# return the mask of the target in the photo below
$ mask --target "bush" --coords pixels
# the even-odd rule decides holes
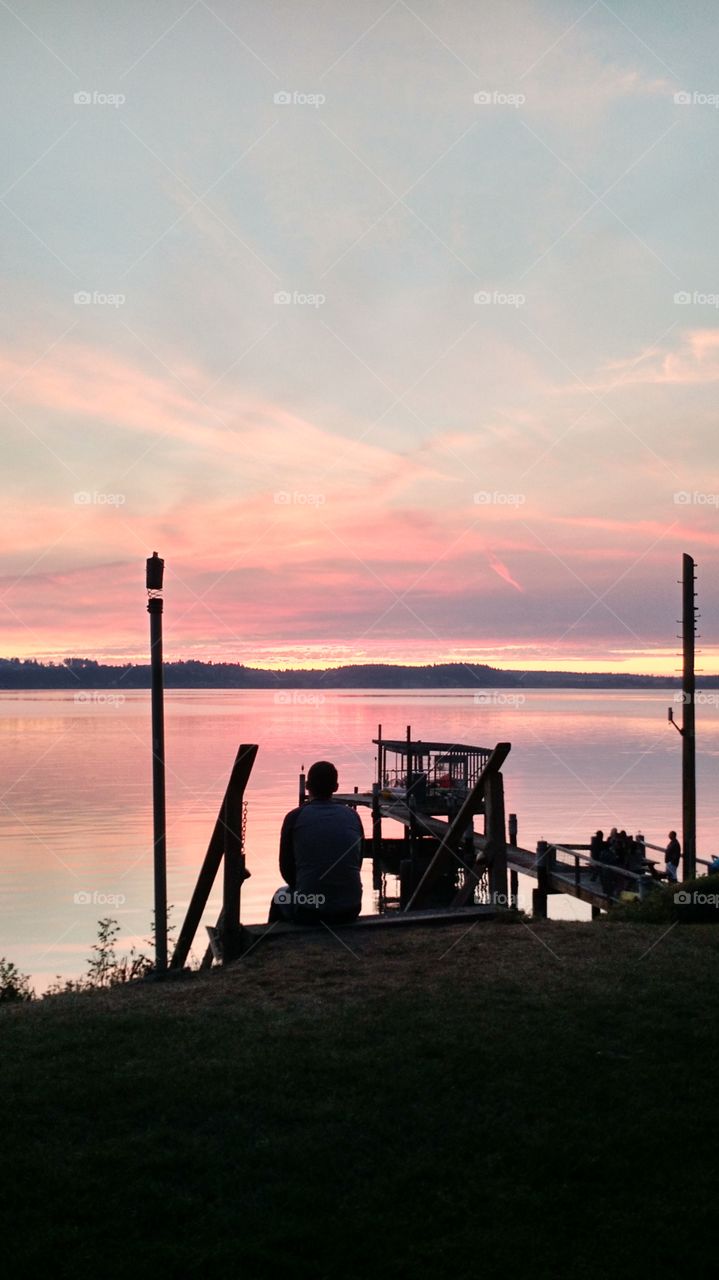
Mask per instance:
[[[34,997],[34,993],[29,984],[29,976],[20,973],[16,966],[4,957],[0,957],[0,1003],[24,1001],[31,1001]]]
[[[101,988],[107,988],[143,977],[153,968],[150,958],[132,948],[128,956],[116,957],[115,944],[120,930],[118,922],[110,918],[103,918],[98,923],[97,941],[92,945],[92,954],[88,961],[87,975],[78,979],[63,979],[58,975],[45,993],[46,996],[89,991]]]
[[[607,919],[649,923],[719,923],[719,873],[695,877],[680,884],[662,884],[652,889],[644,900],[613,906]],[[716,895],[716,905],[700,901]],[[700,900],[696,901],[697,894]]]

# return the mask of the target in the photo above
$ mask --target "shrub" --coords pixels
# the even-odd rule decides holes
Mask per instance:
[[[31,1001],[34,997],[34,993],[29,984],[29,976],[20,973],[16,966],[4,957],[0,957],[0,1002]]]

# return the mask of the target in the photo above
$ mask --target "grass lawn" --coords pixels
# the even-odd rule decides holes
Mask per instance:
[[[716,1148],[711,1090],[718,1063],[719,932],[709,925],[482,923],[472,927],[343,935],[352,951],[328,935],[262,944],[228,970],[159,985],[144,984],[0,1008],[3,1188],[1,1200],[3,1252],[12,1277],[51,1266],[51,1276],[206,1276],[219,1263],[233,1276],[406,1277],[690,1275],[713,1264]]]

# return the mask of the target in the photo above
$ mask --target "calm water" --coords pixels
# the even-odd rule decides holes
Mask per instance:
[[[527,691],[517,706],[511,691],[492,691],[480,705],[475,690],[430,693],[348,691],[278,695],[270,691],[171,691],[166,700],[169,898],[179,925],[211,833],[237,746],[244,740],[261,744],[248,793],[247,859],[252,875],[243,890],[243,920],[265,920],[268,900],[278,884],[277,839],[282,816],[296,804],[299,767],[321,757],[336,761],[342,790],[368,787],[374,772],[373,738],[381,722],[385,736],[403,736],[408,723],[416,737],[490,745],[508,739],[514,746],[504,769],[507,809],[518,814],[520,844],[533,849],[537,839],[585,840],[597,826],[642,829],[649,840],[664,844],[670,826],[681,830],[680,737],[665,719],[672,692],[621,692]],[[147,938],[151,919],[152,841],[149,692],[130,693],[118,704],[103,692],[76,703],[71,692],[0,694],[0,847],[3,855],[0,900],[0,951],[32,976],[38,990],[58,973],[68,977],[83,971],[100,916],[111,915],[121,923],[123,944]],[[699,854],[719,851],[719,805],[715,777],[719,743],[719,712],[709,701],[698,708]],[[553,899],[552,914],[583,919],[588,909],[572,899]],[[365,883],[365,911],[373,908],[371,882]],[[206,921],[213,924],[219,907],[214,898]],[[530,886],[525,883],[519,900],[526,905]],[[205,934],[196,941],[196,955],[204,950]]]

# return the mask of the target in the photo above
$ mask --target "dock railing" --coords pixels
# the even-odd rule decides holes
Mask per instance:
[[[578,891],[581,886],[581,874],[582,868],[587,870],[596,869],[598,879],[603,872],[617,879],[620,893],[622,884],[634,883],[638,895],[641,900],[648,890],[656,885],[657,881],[649,870],[633,871],[620,866],[604,863],[594,859],[587,853],[581,852],[582,846],[569,846],[549,843],[547,849],[548,871],[559,870],[573,871],[575,886]],[[617,892],[605,894],[613,900],[619,902],[619,896]],[[557,862],[557,854],[563,854],[565,860]],[[646,843],[645,847],[657,848]]]

